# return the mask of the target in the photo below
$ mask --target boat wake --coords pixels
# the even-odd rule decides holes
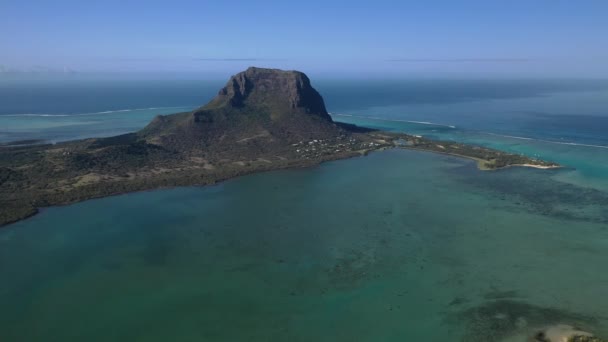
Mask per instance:
[[[185,107],[156,107],[144,108],[128,109],[112,110],[96,112],[86,113],[64,114],[50,114],[36,113],[14,114],[0,114],[0,118],[3,117],[62,117],[85,116],[90,116],[112,114],[118,113],[133,112],[151,110],[179,109],[189,109],[193,107]]]

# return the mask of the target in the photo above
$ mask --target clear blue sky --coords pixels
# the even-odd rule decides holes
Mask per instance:
[[[311,0],[301,1],[268,1],[260,0],[166,1],[4,0],[0,2],[0,67],[4,70],[56,70],[142,72],[233,72],[250,65],[298,69],[312,73],[417,74],[504,74],[608,77],[608,0],[561,1],[557,0],[521,0],[499,1],[486,0],[350,1]]]

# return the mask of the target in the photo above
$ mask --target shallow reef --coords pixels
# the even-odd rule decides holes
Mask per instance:
[[[582,331],[593,331],[599,321],[593,317],[555,308],[538,306],[517,300],[503,299],[487,301],[477,306],[453,313],[448,320],[448,324],[456,324],[466,327],[461,341],[472,342],[505,341],[520,341],[517,336],[527,337],[527,341],[557,342],[557,341],[537,339],[547,335],[543,331],[548,327],[567,324],[573,327],[577,327]],[[595,341],[583,339],[590,337],[577,336],[571,341]]]

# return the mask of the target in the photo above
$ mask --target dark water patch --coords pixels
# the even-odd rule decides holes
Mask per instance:
[[[539,170],[528,168],[512,168],[488,172],[471,172],[471,165],[451,169],[453,173],[457,175],[461,181],[478,189],[495,199],[502,201],[513,210],[525,210],[539,215],[548,216],[563,220],[590,222],[604,224],[608,224],[608,193],[598,190],[584,187],[555,180],[551,177],[561,171],[557,170]]]
[[[456,297],[448,303],[448,306],[460,306],[469,303],[469,301],[467,298],[461,297]]]
[[[333,266],[326,270],[330,285],[335,288],[348,288],[355,287],[373,276],[374,266],[375,262],[373,256],[360,250],[354,250],[343,257],[336,260]]]
[[[484,294],[484,299],[490,300],[507,299],[511,299],[521,297],[518,293],[518,292],[513,290],[509,290],[505,291],[495,290]]]
[[[166,264],[168,259],[172,253],[174,245],[173,240],[171,235],[167,234],[163,234],[164,238],[160,236],[149,236],[144,243],[139,254],[139,255],[143,262],[150,266],[162,266]]]

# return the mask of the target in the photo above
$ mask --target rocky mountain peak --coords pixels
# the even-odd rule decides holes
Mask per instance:
[[[277,69],[270,69],[252,67],[233,76],[210,103],[203,108],[207,109],[225,106],[240,107],[248,106],[253,109],[269,111],[274,118],[293,112],[316,115],[331,121],[331,118],[327,112],[324,102],[320,94],[312,87],[309,79],[304,73],[296,71],[285,71]]]

